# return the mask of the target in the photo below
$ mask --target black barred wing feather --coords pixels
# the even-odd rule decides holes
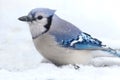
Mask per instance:
[[[95,38],[92,38],[91,35],[88,34],[83,32],[84,33],[82,33],[75,38],[68,40],[66,40],[62,41],[62,45],[65,47],[70,47],[76,49],[99,49],[103,47],[101,46],[103,46],[101,41]]]
[[[95,38],[92,38],[91,35],[88,34],[83,32],[82,34],[81,32],[81,34],[77,36],[78,37],[73,39],[67,40],[62,41],[62,45],[65,47],[69,47],[74,49],[83,50],[100,50],[105,51],[116,56],[120,57],[120,51],[116,50],[106,46],[107,45],[102,45],[102,42],[99,40]]]

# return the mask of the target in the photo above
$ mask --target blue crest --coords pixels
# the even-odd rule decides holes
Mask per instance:
[[[47,17],[52,16],[55,12],[56,11],[51,9],[45,8],[36,8],[32,10],[31,10],[29,14],[27,15],[33,15],[34,17],[35,14],[40,12],[45,14]]]

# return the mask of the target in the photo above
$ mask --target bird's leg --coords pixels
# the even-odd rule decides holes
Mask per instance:
[[[73,64],[74,68],[77,70],[81,67],[76,64]]]

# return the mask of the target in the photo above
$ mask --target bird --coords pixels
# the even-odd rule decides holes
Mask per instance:
[[[55,14],[56,10],[51,9],[47,8],[34,8],[36,9],[32,9],[27,15],[17,18],[21,21],[26,22],[29,24],[30,31],[32,36],[33,42],[38,52],[46,59],[50,61],[56,65],[79,64],[87,65],[91,64],[94,65],[99,63],[93,61],[97,58],[108,57],[114,57],[118,58],[120,57],[120,53],[119,51],[106,46],[107,45],[103,45],[102,41],[98,40],[98,39],[93,37],[89,34],[81,30],[76,26],[69,22],[61,18]],[[114,64],[116,62],[114,62],[110,64]]]

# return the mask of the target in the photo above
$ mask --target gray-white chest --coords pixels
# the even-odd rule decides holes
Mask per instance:
[[[64,48],[57,44],[54,40],[54,38],[49,35],[46,35],[42,36],[38,37],[40,38],[34,39],[34,42],[35,46],[40,53],[47,59],[53,62],[53,63],[62,64],[69,64],[80,63],[84,63],[84,64],[88,63],[88,59],[91,58],[88,52],[89,51],[82,50],[84,51],[75,50],[67,48]]]
[[[54,37],[49,36],[51,35],[45,34],[41,36],[40,36],[36,39],[33,40],[36,47],[38,51],[42,53],[44,55],[48,54],[46,55],[48,55],[49,52],[50,56],[52,54],[56,54],[65,53],[66,52],[64,48],[63,48],[55,41]]]

